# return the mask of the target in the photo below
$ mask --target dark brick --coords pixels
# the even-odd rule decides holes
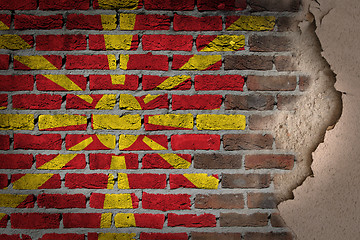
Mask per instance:
[[[201,169],[237,169],[241,168],[242,164],[242,156],[238,154],[236,155],[227,155],[215,153],[211,154],[196,154],[194,157],[194,168]]]
[[[244,237],[244,240],[292,240],[293,238],[292,234],[288,232],[272,232],[266,233],[252,232],[248,232],[250,233],[246,233]]]
[[[299,31],[299,26],[298,28],[299,21],[295,20],[294,18],[288,17],[279,17],[277,20],[278,31],[282,32],[287,31],[296,32],[294,31]]]
[[[249,155],[245,156],[245,168],[248,169],[270,169],[274,168],[279,169],[290,170],[293,168],[295,159],[294,155],[287,155],[267,154],[260,154],[256,155]]]
[[[267,110],[273,110],[275,104],[275,100],[273,96],[269,95],[258,94],[255,94],[251,95],[226,95],[225,102],[225,109],[228,110],[260,110],[258,111]]]
[[[231,151],[232,150],[253,150],[268,149],[272,149],[273,140],[273,136],[269,134],[261,135],[263,134],[227,134],[223,136],[223,142],[225,150]]]
[[[294,0],[290,1],[286,0],[249,0],[247,5],[250,5],[252,11],[264,11],[283,12],[287,11],[291,12],[295,12],[299,10],[300,8],[300,0]]]
[[[272,213],[270,216],[270,221],[272,226],[275,227],[286,227],[286,224],[284,220],[280,215],[279,213]]]
[[[244,198],[242,194],[210,194],[206,195],[202,194],[197,194],[195,200],[195,208],[202,209],[243,209],[244,207]]]
[[[297,65],[295,62],[295,61],[294,57],[288,56],[276,56],[274,60],[275,66],[278,72],[279,71],[297,71]]]
[[[275,119],[275,116],[273,115],[263,115],[265,116],[259,115],[250,115],[248,119],[248,125],[250,130],[271,130],[273,127]]]
[[[292,49],[291,39],[288,37],[282,36],[278,36],[268,35],[270,36],[251,35],[249,38],[249,43],[250,51],[255,52],[280,52],[291,51]]]
[[[300,76],[299,81],[299,90],[302,91],[307,91],[309,88],[311,84],[311,80],[309,76]]]
[[[297,76],[257,76],[251,75],[253,76],[248,76],[247,83],[246,82],[249,91],[292,91],[296,89],[297,82],[296,77]]]
[[[268,209],[272,209],[276,208],[279,201],[274,194],[275,193],[248,193],[247,200],[248,208],[255,208]]]
[[[298,107],[298,102],[301,97],[302,96],[286,95],[278,95],[277,98],[277,106],[279,110],[289,110],[287,111],[296,110]]]
[[[258,227],[267,226],[268,222],[268,215],[265,213],[257,213],[246,215],[248,214],[228,213],[220,213],[220,226],[223,227]]]
[[[224,233],[206,232],[192,232],[191,234],[192,240],[240,240],[241,238],[241,233]]]
[[[255,188],[259,189],[264,188],[268,188],[270,185],[271,179],[270,175],[264,174],[223,174],[222,177],[222,187],[225,188]]]
[[[273,57],[271,56],[265,56],[249,55],[243,56],[245,55],[232,55],[230,56],[225,56],[225,70],[272,70],[273,68]]]

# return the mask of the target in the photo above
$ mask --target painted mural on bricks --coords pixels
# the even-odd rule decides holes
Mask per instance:
[[[127,239],[155,240],[166,239],[279,239],[288,240],[294,237],[278,215],[273,176],[294,169],[296,157],[293,153],[277,149],[273,135],[265,125],[271,123],[268,117],[280,110],[280,97],[301,94],[307,81],[305,76],[290,65],[292,46],[287,34],[294,30],[289,15],[298,10],[300,2],[286,9],[271,8],[263,13],[269,2],[237,0],[56,0],[0,0],[0,213],[0,239],[82,240]]]

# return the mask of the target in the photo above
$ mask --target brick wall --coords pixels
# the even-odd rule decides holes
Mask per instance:
[[[277,1],[237,0],[160,0],[38,0],[0,0],[0,92],[0,152],[0,215],[1,239],[201,239],[293,239],[276,210],[277,200],[273,180],[274,174],[282,174],[294,169],[296,158],[294,154],[277,148],[274,136],[269,127],[278,112],[292,110],[296,105],[287,104],[301,95],[308,85],[308,78],[298,71],[293,63],[291,35],[295,29],[292,18],[300,6],[299,0],[285,5]]]

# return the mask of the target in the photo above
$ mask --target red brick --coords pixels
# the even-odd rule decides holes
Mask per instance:
[[[191,204],[190,199],[191,195],[185,194],[152,194],[144,192],[142,196],[142,207],[145,209],[151,209],[164,211],[175,210],[190,210]]]
[[[215,153],[211,153],[213,154],[195,154],[194,159],[194,168],[201,169],[240,169],[242,165],[242,155],[238,154],[227,155],[223,154]]]
[[[247,200],[248,208],[252,209],[255,208],[268,209],[272,209],[276,208],[279,201],[274,194],[275,193],[248,193]]]
[[[281,76],[248,76],[247,82],[247,86],[249,91],[292,91],[296,89],[297,82],[296,77],[297,76],[287,76],[283,75]]]
[[[273,36],[269,35],[263,36],[255,35],[251,35],[249,38],[248,43],[251,52],[280,52],[291,51],[293,48],[291,41],[292,40],[288,37],[282,36]]]
[[[162,229],[164,224],[165,218],[166,217],[162,214],[139,214],[135,213],[134,216],[136,224],[136,227],[143,228],[151,228]]]
[[[168,69],[168,56],[164,55],[154,55],[150,52],[146,54],[143,54],[129,55],[129,60],[127,64],[122,66],[120,63],[120,68],[124,70],[156,70],[167,71]]]
[[[32,167],[33,163],[33,156],[30,154],[0,154],[0,169],[29,169]]]
[[[169,181],[170,189],[185,188],[203,188],[197,186],[182,174],[170,174],[169,179]],[[215,175],[209,175],[212,177],[217,179],[217,180],[219,179],[218,174],[213,174]],[[213,186],[212,186],[210,187],[215,187]],[[211,185],[213,184],[212,182]],[[216,187],[217,189],[217,184]]]
[[[192,214],[186,214],[180,215],[172,213],[168,213],[168,226],[171,227],[194,227],[198,228],[205,227],[215,227],[216,225],[216,216],[212,214],[204,214],[200,215]]]
[[[150,14],[145,15],[139,14],[137,14],[135,18],[135,22],[134,27],[132,30],[169,30],[170,28],[170,17],[166,15]],[[120,29],[123,30],[129,30],[128,28],[124,29],[124,28],[121,23],[121,19],[120,22]],[[120,20],[122,16],[123,15],[120,15]]]
[[[264,227],[268,225],[268,214],[264,213],[257,213],[246,215],[248,214],[228,213],[220,213],[220,226],[223,227]]]
[[[240,233],[228,233],[224,232],[220,233],[210,232],[192,232],[191,235],[193,240],[238,240],[242,239],[242,234]]]
[[[127,151],[136,151],[145,150],[150,151],[148,150],[153,150],[153,147],[151,147],[147,144],[144,142],[144,138],[148,138],[145,140],[149,140],[149,139],[160,145],[161,145],[163,150],[168,149],[168,140],[166,135],[137,135],[135,142],[130,146],[120,150]],[[119,143],[120,145],[122,144],[121,139],[119,139]]]
[[[139,164],[138,161],[138,154],[128,153],[130,154],[121,154],[117,155],[113,154],[108,154],[99,153],[95,154],[90,154],[89,157],[89,166],[91,170],[100,169],[110,169],[111,165],[112,157],[115,156],[121,156],[125,157],[126,170],[127,169],[137,169]]]
[[[57,70],[61,69],[63,64],[62,61],[62,57],[58,55],[42,55],[43,59],[44,58],[56,68],[56,70]],[[14,69],[17,70],[34,70],[29,67],[25,65],[18,61],[19,60],[14,59],[13,65],[14,63]],[[38,70],[44,70],[46,69],[42,69],[40,66]]]
[[[280,227],[278,228],[286,227],[286,224],[284,220],[279,213],[272,213],[270,216],[270,221],[272,226],[275,227]]]
[[[106,197],[106,195],[114,195],[112,194],[93,193],[92,193],[90,197],[90,201],[89,204],[91,208],[100,209],[107,209],[110,207],[104,205]],[[130,193],[130,196],[132,205],[133,206],[129,207],[133,209],[138,208],[139,204],[139,200],[137,196],[133,193]],[[120,202],[114,203],[110,208],[130,208],[123,205],[122,207],[116,206],[120,204]],[[118,194],[114,194],[115,196]]]
[[[4,189],[8,187],[9,183],[8,177],[7,174],[0,174],[0,189]]]
[[[42,10],[69,10],[73,9],[80,10],[85,10],[89,9],[90,3],[90,1],[88,0],[39,0],[39,9]]]
[[[87,189],[107,189],[108,181],[108,175],[106,174],[101,173],[87,174],[67,173],[65,176],[65,187],[72,189],[84,188]]]
[[[144,1],[145,9],[148,10],[165,10],[182,11],[193,10],[195,5],[194,0],[185,0],[181,1],[175,0],[165,0],[161,1],[153,0],[146,0]]]
[[[62,141],[61,136],[60,134],[44,134],[40,135],[20,134],[14,134],[14,149],[23,149],[44,150],[61,150]]]
[[[197,2],[197,6],[199,11],[207,11],[226,10],[237,11],[246,9],[247,3],[246,5],[246,0],[210,0],[212,1],[204,0],[198,0]]]
[[[134,0],[128,1],[118,0],[112,1],[114,0],[109,1],[95,0],[93,0],[93,8],[96,9],[118,10],[134,10],[142,8],[143,2],[142,0]],[[103,2],[102,4],[100,3],[99,5],[99,2]]]
[[[248,55],[247,55],[229,55],[224,57],[225,61],[224,63],[225,69],[226,70],[272,70],[273,68],[273,57],[271,56]]]
[[[160,174],[145,173],[141,174],[127,174],[128,181],[130,190],[131,189],[165,189],[166,185],[166,174]]]
[[[12,96],[13,104],[13,108],[16,109],[31,109],[35,110],[56,109],[61,109],[62,99],[61,95],[39,94],[40,95],[32,94],[22,94],[20,95],[16,95]]]
[[[67,94],[66,97],[66,109],[99,109],[98,106],[97,108],[99,102],[101,103],[102,98],[103,100],[107,97],[103,94],[93,94],[87,95],[85,96],[89,96],[92,100],[90,102],[80,97],[85,95],[80,95]],[[113,101],[107,101],[107,103],[106,107],[111,107],[111,104],[115,105],[115,103],[116,99],[114,97]],[[102,110],[103,110],[103,108],[99,108]]]
[[[8,135],[0,135],[0,150],[9,150],[10,148],[10,136]]]
[[[67,233],[62,234],[52,233],[46,233],[48,234],[44,234],[39,240],[70,240],[68,239],[75,240],[85,240],[85,234],[81,234]]]
[[[4,54],[0,54],[0,70],[7,70],[9,67],[10,59],[10,55]]]
[[[197,194],[195,200],[195,208],[202,209],[243,209],[244,207],[244,198],[242,194],[210,194],[206,195],[202,194]]]
[[[14,19],[14,23],[15,29],[19,30],[34,29],[61,29],[63,25],[63,19],[62,15],[58,14],[56,15],[41,16],[29,15],[15,15]]]
[[[253,94],[249,95],[226,95],[225,102],[225,109],[228,110],[259,110],[257,111],[273,110],[274,108],[275,102],[275,98],[274,97],[270,95],[256,94]]]
[[[176,14],[174,16],[173,25],[175,31],[221,31],[222,29],[222,20],[221,16],[212,16],[196,17],[184,15],[180,15]]]
[[[219,150],[220,148],[220,136],[218,135],[202,134],[186,134],[182,135],[172,135],[171,138],[171,145],[173,150]]]
[[[12,214],[11,215],[11,228],[20,229],[55,229],[59,228],[61,216],[61,214],[36,213],[14,213]]]
[[[0,221],[0,228],[6,228],[8,223],[8,221],[10,217],[10,216],[6,214],[6,215],[1,218]]]
[[[108,57],[109,55],[67,55],[66,62],[66,67],[64,67],[68,70],[79,69],[93,69],[108,70],[110,69]]]
[[[260,189],[263,188],[267,188],[270,186],[271,180],[271,176],[266,174],[223,174],[222,177],[222,187],[225,188],[256,188]]]
[[[284,155],[268,154],[265,154],[261,155],[249,155],[245,156],[245,168],[248,169],[270,169],[274,168],[279,169],[290,170],[293,168],[295,159],[294,155]]]
[[[11,26],[11,15],[5,14],[0,14],[0,20],[4,25],[8,27],[9,30]]]
[[[8,95],[6,94],[0,94],[0,109],[6,109],[8,105]],[[0,150],[1,148],[1,138],[0,140]]]
[[[34,77],[31,75],[1,75],[0,78],[0,91],[32,91],[34,86]]]
[[[63,166],[62,166],[61,170],[74,169],[84,169],[86,166],[85,154],[75,154],[74,158],[72,159]],[[36,168],[39,169],[43,169],[42,166],[47,163],[59,156],[59,154],[53,154],[45,155],[39,154],[37,155],[36,156]],[[55,169],[50,169],[53,170]]]
[[[64,228],[100,228],[101,220],[102,213],[63,213],[63,220]]]
[[[153,95],[151,96],[156,96],[156,98],[149,101],[145,101],[148,96],[149,95],[135,96],[134,97],[139,104],[141,109],[143,110],[160,109],[168,109],[169,107],[168,95],[167,94],[159,95],[161,94],[157,95]],[[124,95],[120,95],[120,109],[133,110],[135,110],[131,104],[127,105],[127,104],[122,105],[122,99]]]
[[[111,80],[111,75],[90,75],[89,78],[90,86],[90,90],[133,90],[131,91],[137,90],[139,83],[139,76],[135,75],[126,75],[124,84],[113,84]]]
[[[59,85],[49,79],[50,78],[44,77],[47,75],[37,75],[36,78],[36,85],[38,90],[41,91],[70,91],[66,89],[66,88]],[[69,79],[75,84],[82,90],[86,90],[87,78],[82,75],[64,75]]]
[[[165,77],[150,75],[143,75],[142,80],[142,84],[143,90],[158,90],[157,87],[162,83],[168,79],[170,77]],[[178,85],[165,90],[189,90],[191,87],[191,77],[190,77]]]
[[[273,232],[265,233],[253,232],[249,232],[244,235],[244,240],[293,240],[292,234],[288,232]]]
[[[187,233],[149,233],[144,232],[140,233],[140,240],[187,240],[188,238],[188,237]]]
[[[66,135],[65,140],[65,146],[67,150],[72,150],[72,148],[83,141],[87,140],[87,139],[91,140],[91,143],[87,146],[82,148],[78,148],[78,149],[85,150],[107,150],[112,149],[111,146],[107,146],[102,143],[97,135],[93,134],[81,134],[77,135]],[[104,135],[102,136],[109,139],[115,137],[112,135],[107,134],[109,135]],[[115,138],[113,144],[115,147]]]
[[[159,51],[163,50],[176,51],[191,51],[192,49],[193,41],[193,37],[190,35],[167,35],[163,34],[161,35],[143,35],[142,38],[142,42],[143,50],[146,51]]]
[[[39,194],[37,198],[37,202],[39,207],[42,208],[55,208],[59,209],[74,208],[86,208],[86,196],[82,194]]]
[[[184,66],[194,55],[173,55],[172,69],[175,70],[180,70],[180,68]],[[222,65],[222,61],[221,60],[209,66],[205,69],[201,70],[203,71],[210,70],[220,70]],[[195,70],[196,66],[193,67],[195,68],[190,70]]]
[[[294,12],[298,11],[300,7],[301,1],[299,0],[287,1],[267,0],[268,1],[260,0],[249,0],[248,3],[250,6],[252,11],[266,11],[283,12],[287,11]]]
[[[89,49],[92,50],[128,50],[132,51],[137,50],[139,43],[139,38],[137,34],[132,36],[129,50],[127,45],[119,47],[120,46],[106,46],[105,37],[105,35],[101,35],[97,34],[98,35],[89,35]]]
[[[70,14],[67,16],[66,27],[66,28],[70,30],[77,29],[96,30],[103,30],[103,27],[101,19],[101,15],[93,15],[75,14]]]
[[[273,141],[273,136],[269,134],[264,134],[266,135],[260,134],[227,134],[223,136],[223,141],[224,149],[228,151],[239,150],[255,150],[268,149],[272,149]]]
[[[0,10],[33,10],[37,9],[37,0],[31,0],[27,1],[19,0],[15,0],[11,1],[7,0],[0,0]]]
[[[77,35],[40,35],[36,36],[36,50],[39,51],[65,51],[82,50],[86,50],[87,46],[87,42],[86,37],[87,36],[79,34]]]
[[[0,240],[31,240],[31,237],[28,235],[22,234],[20,237],[20,234],[6,235],[8,234],[0,234]]]
[[[220,109],[222,102],[222,95],[172,95],[172,109],[175,110],[209,110]]]
[[[59,174],[52,174],[48,180],[46,181],[41,185],[36,188],[38,189],[59,189],[61,186],[61,179]],[[11,183],[15,183],[18,180],[26,175],[34,175],[32,174],[12,174],[11,179]],[[28,189],[28,186],[21,186],[17,189]],[[35,186],[30,186],[30,188],[34,187]]]
[[[175,167],[168,162],[162,157],[158,154],[146,154],[142,159],[142,169],[175,169]],[[191,155],[189,154],[175,154],[189,162],[191,165]]]
[[[195,78],[195,90],[200,91],[214,91],[219,90],[238,91],[243,91],[244,81],[244,77],[240,75],[196,75]]]

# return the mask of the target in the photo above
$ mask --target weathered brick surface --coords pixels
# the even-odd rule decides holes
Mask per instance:
[[[63,16],[60,14],[44,16],[27,15],[23,14],[24,15],[15,15],[14,19],[14,23],[15,29],[19,30],[34,29],[61,29],[63,25]]]
[[[240,209],[244,208],[244,198],[242,194],[206,194],[208,195],[201,194],[197,194],[195,200],[195,208],[204,209]]]
[[[0,49],[0,92],[0,170],[0,217],[1,239],[81,240],[126,239],[182,239],[237,239],[292,239],[291,235],[275,209],[279,201],[274,192],[277,185],[275,174],[288,174],[295,166],[295,154],[282,148],[273,130],[278,114],[298,108],[296,101],[306,93],[311,79],[308,73],[300,70],[292,42],[292,35],[297,31],[299,0],[286,5],[284,1],[266,0],[183,0],[68,0],[10,1],[0,0]]]
[[[270,175],[262,174],[245,174],[247,175],[241,174],[223,174],[222,183],[222,187],[225,188],[267,188],[270,186],[270,182],[271,180]]]

